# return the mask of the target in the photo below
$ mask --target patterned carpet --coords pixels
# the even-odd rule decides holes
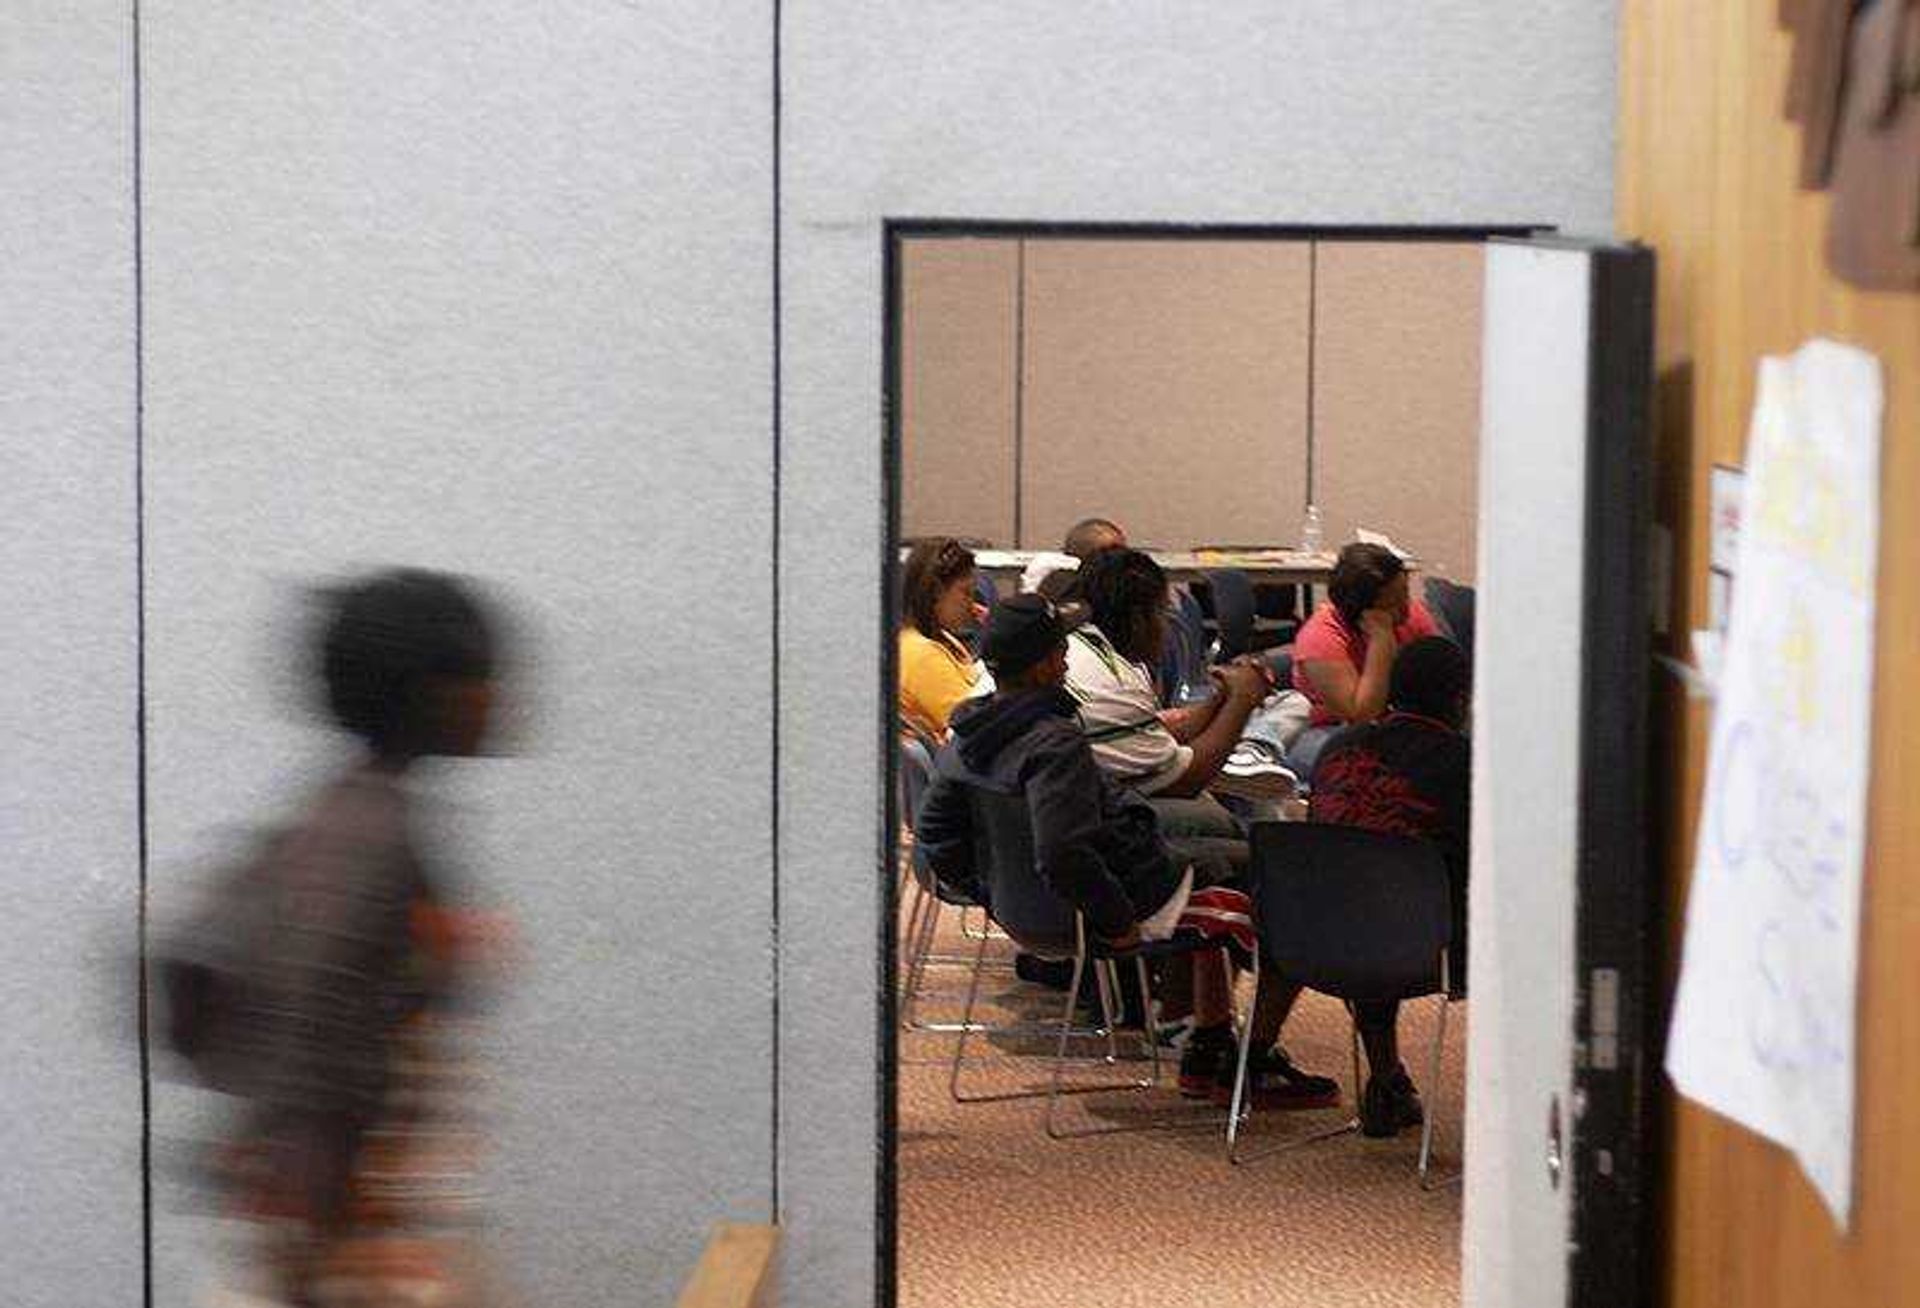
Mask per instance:
[[[1458,1302],[1461,1191],[1457,1181],[1423,1193],[1415,1181],[1418,1131],[1379,1141],[1348,1135],[1232,1167],[1225,1161],[1221,1109],[1205,1125],[1054,1142],[1043,1133],[1044,1098],[956,1105],[947,1092],[953,1035],[907,1032],[901,1035],[899,1177],[899,1302],[903,1308],[1009,1308],[1199,1304],[1220,1308],[1447,1308]],[[1283,1038],[1297,1062],[1351,1084],[1345,1011],[1337,1002],[1309,993],[1298,1006]],[[971,1038],[964,1089],[977,1094],[1044,1084],[1046,1042],[997,1035]],[[1168,1089],[1078,1096],[1065,1100],[1061,1120],[1069,1128],[1206,1114]],[[1011,947],[995,940],[981,989],[986,1023],[1059,1014],[1059,993],[1020,983],[1005,966]],[[1466,1006],[1455,1005],[1450,1012],[1435,1144],[1441,1175],[1458,1174]],[[1351,1099],[1338,1110],[1254,1116],[1247,1151],[1347,1119]],[[1407,1006],[1401,1021],[1402,1054],[1432,1108],[1425,1072],[1435,1006],[1430,999]],[[955,1019],[966,994],[964,967],[929,968],[921,1020]],[[1080,1080],[1144,1075],[1144,1059],[1112,1067],[1089,1061],[1071,1069]],[[937,953],[972,955],[951,908],[943,915]],[[1104,1046],[1089,1040],[1075,1049],[1093,1055]]]

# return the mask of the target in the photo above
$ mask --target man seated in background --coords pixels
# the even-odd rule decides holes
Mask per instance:
[[[1129,547],[1125,530],[1110,519],[1099,517],[1090,517],[1080,521],[1070,528],[1063,542],[1062,551],[1083,563],[1094,555],[1109,549],[1121,549]]]
[[[1469,842],[1471,745],[1463,730],[1469,697],[1468,665],[1460,648],[1442,637],[1423,637],[1400,648],[1393,664],[1385,717],[1346,730],[1327,745],[1318,762],[1311,800],[1311,819],[1431,840],[1439,846],[1447,867],[1452,925],[1448,982],[1454,994],[1463,993],[1466,970],[1466,896]],[[1387,1136],[1423,1120],[1423,1106],[1397,1051],[1397,1001],[1356,1004],[1356,1020],[1367,1055],[1369,1076],[1361,1104],[1362,1129],[1368,1136]]]
[[[982,651],[997,684],[992,697],[960,705],[916,823],[915,842],[942,879],[977,885],[976,844],[968,793],[972,788],[1025,797],[1037,874],[1053,892],[1083,914],[1092,938],[1119,952],[1184,931],[1251,946],[1251,904],[1237,871],[1245,865],[1244,842],[1195,836],[1165,838],[1153,807],[1103,772],[1076,720],[1077,700],[1067,691],[1068,637],[1081,615],[1038,596],[1021,594],[1003,601],[989,617]],[[1217,951],[1207,951],[1184,962],[1194,1024],[1181,1058],[1182,1093],[1224,1102],[1231,1089],[1235,1048],[1231,994]],[[1338,1101],[1337,1084],[1296,1070],[1273,1042],[1299,989],[1270,976],[1254,1016],[1249,1083],[1260,1106],[1323,1107]]]

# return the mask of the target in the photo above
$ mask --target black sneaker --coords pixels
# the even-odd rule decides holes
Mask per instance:
[[[1032,954],[1022,952],[1015,955],[1014,966],[1016,976],[1023,981],[1064,992],[1072,981],[1073,964],[1071,959],[1061,960],[1044,959]]]
[[[1424,1121],[1424,1109],[1417,1091],[1403,1066],[1397,1066],[1389,1076],[1369,1078],[1362,1100],[1360,1117],[1362,1134],[1372,1138],[1387,1138],[1395,1135],[1403,1128],[1421,1125]]]
[[[1178,1079],[1180,1094],[1190,1098],[1210,1098],[1220,1077],[1223,1073],[1230,1081],[1237,1056],[1237,1042],[1230,1024],[1223,1023],[1215,1026],[1193,1029],[1187,1036],[1182,1049]]]
[[[1340,1102],[1340,1088],[1334,1080],[1299,1070],[1282,1049],[1276,1046],[1267,1050],[1249,1052],[1245,1105],[1258,1110],[1303,1110],[1333,1107]],[[1231,1105],[1237,1058],[1226,1063],[1216,1081],[1211,1096],[1216,1104]]]

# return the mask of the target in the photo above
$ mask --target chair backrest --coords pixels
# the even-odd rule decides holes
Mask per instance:
[[[916,733],[909,732],[902,734],[900,756],[898,801],[902,820],[911,826],[916,823],[920,804],[931,782],[934,771],[933,751],[927,740]]]
[[[1424,601],[1465,655],[1471,670],[1474,649],[1476,593],[1474,588],[1437,577],[1427,577],[1422,584]]]
[[[1451,927],[1447,870],[1439,849],[1433,842],[1325,823],[1261,822],[1251,828],[1255,908],[1262,951],[1289,979],[1340,998],[1359,1000],[1403,999],[1432,993],[1440,989],[1440,957],[1448,942]]]
[[[1274,674],[1277,686],[1282,689],[1290,688],[1293,684],[1293,664],[1292,645],[1265,652],[1263,656]]]
[[[974,601],[990,612],[999,601],[998,589],[992,577],[985,570],[975,572]],[[983,621],[968,631],[966,643],[971,652],[978,658],[985,630],[985,622]]]
[[[1255,614],[1253,588],[1247,573],[1238,569],[1216,569],[1207,573],[1214,617],[1217,624],[1219,643],[1218,658],[1223,661],[1247,652],[1251,649]]]
[[[986,865],[978,870],[994,922],[1029,952],[1052,957],[1071,956],[1076,946],[1075,910],[1043,883],[1036,864],[1029,810],[1024,796],[969,787],[968,796],[973,821],[975,848]]]
[[[917,829],[920,806],[932,781],[935,769],[933,748],[928,740],[913,731],[902,734],[898,777],[900,813],[909,826]],[[917,840],[911,850],[910,869],[915,882],[924,890],[952,902],[968,902],[968,896],[953,893],[952,888],[940,884]]]
[[[1158,673],[1163,696],[1169,706],[1176,707],[1210,697],[1214,692],[1206,673],[1208,662],[1204,616],[1199,602],[1186,587],[1177,587],[1173,594],[1172,610]]]
[[[1298,587],[1287,583],[1267,583],[1253,586],[1256,617],[1275,620],[1298,619]]]

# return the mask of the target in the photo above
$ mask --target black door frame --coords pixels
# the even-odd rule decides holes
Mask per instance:
[[[1647,550],[1651,518],[1650,438],[1653,257],[1645,248],[1555,239],[1548,224],[1469,225],[1149,224],[900,218],[882,221],[882,532],[879,749],[882,776],[876,859],[882,908],[879,918],[875,1303],[895,1308],[898,1291],[898,879],[896,862],[898,741],[895,721],[901,481],[901,246],[910,239],[970,237],[1143,240],[1520,241],[1584,248],[1593,252],[1584,603],[1587,646],[1583,656],[1580,829],[1576,885],[1575,1084],[1577,1110],[1568,1139],[1574,1190],[1569,1256],[1569,1304],[1574,1308],[1625,1308],[1652,1303],[1656,1240],[1654,1195],[1659,1172],[1648,1104],[1658,1013],[1652,958],[1662,909],[1645,832],[1651,626]]]

